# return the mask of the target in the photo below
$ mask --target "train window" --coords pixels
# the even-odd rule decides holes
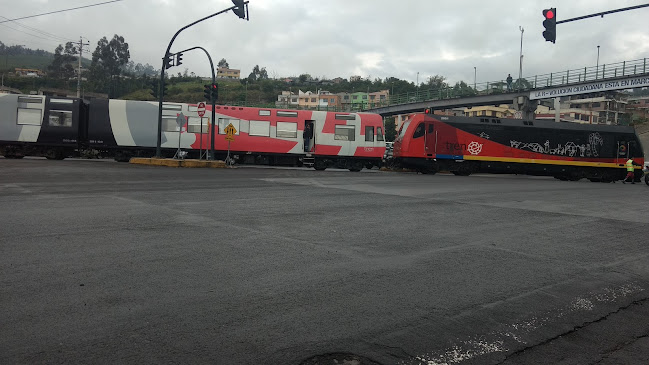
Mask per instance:
[[[299,113],[295,112],[281,111],[277,111],[276,115],[282,117],[297,117]]]
[[[335,117],[335,119],[340,120],[354,120],[356,119],[356,115],[352,114],[336,114]]]
[[[374,127],[372,126],[366,126],[365,129],[365,141],[372,142],[374,142]]]
[[[28,108],[18,108],[17,120],[17,124],[22,125],[41,125],[42,117],[42,112],[40,109]]]
[[[403,137],[405,134],[408,128],[411,121],[409,120],[404,123],[399,131],[399,137]]]
[[[382,129],[382,127],[377,127],[377,141],[384,141],[384,137]]]
[[[413,135],[413,139],[423,137],[425,133],[425,124],[423,123],[419,123]]]
[[[31,97],[21,96],[19,97],[18,98],[18,103],[36,103],[41,104],[42,102],[42,98],[40,97]]]
[[[163,103],[163,110],[181,111],[182,109],[182,104],[175,104]]]
[[[72,127],[72,111],[67,111],[51,110],[49,114],[48,125],[56,127]]]
[[[52,103],[65,104],[73,104],[74,101],[71,99],[50,99],[51,104]]]
[[[334,140],[351,141],[355,141],[355,126],[341,125],[336,125],[335,127],[335,131]]]
[[[258,136],[269,137],[270,135],[270,122],[268,121],[256,121],[252,120],[250,121],[249,134],[251,136]]]
[[[234,119],[220,118],[219,121],[219,134],[225,134],[225,128],[231,123],[236,130],[235,136],[240,134],[240,120],[238,119]]]
[[[188,132],[191,133],[199,133],[204,134],[208,133],[209,127],[209,118],[203,117],[204,118],[198,117],[189,117],[188,120]],[[202,132],[201,129],[201,124],[202,126]]]
[[[179,129],[178,125],[176,121],[176,117],[163,117],[162,120],[162,130],[165,132],[177,132]]]
[[[271,111],[269,110],[259,110],[259,116],[269,116],[271,115]]]
[[[281,138],[297,138],[297,123],[291,122],[277,122],[276,135],[276,137]]]

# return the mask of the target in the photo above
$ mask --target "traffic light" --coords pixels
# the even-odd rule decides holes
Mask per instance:
[[[246,18],[246,11],[245,7],[244,0],[232,0],[233,4],[236,6],[233,10],[233,11],[239,18],[244,19]]]
[[[204,99],[211,102],[212,98],[212,85],[204,85]]]
[[[214,83],[215,84],[211,84],[211,92],[212,98],[214,101],[218,100],[218,84]]]
[[[182,61],[183,53],[178,53],[176,56],[176,66],[180,66],[182,63]]]
[[[545,19],[543,22],[543,26],[545,27],[545,32],[544,30],[543,35],[546,41],[550,41],[555,44],[556,38],[556,8],[549,8],[551,9],[546,9],[542,12]]]
[[[165,70],[170,68],[174,66],[173,61],[173,55],[169,54],[168,54],[164,57],[163,62]]]

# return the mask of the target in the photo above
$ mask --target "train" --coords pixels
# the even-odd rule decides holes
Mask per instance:
[[[431,174],[441,171],[449,171],[456,175],[466,176],[477,172],[552,176],[558,179],[574,181],[585,178],[595,182],[611,182],[623,179],[626,175],[624,164],[631,156],[636,163],[635,181],[641,181],[644,156],[641,143],[633,127],[627,126],[557,122],[550,120],[507,119],[492,117],[468,117],[436,115],[427,110],[426,113],[414,114],[402,124],[395,139],[393,150],[394,163],[399,166]]]
[[[211,122],[211,105],[203,117],[199,117],[198,104],[164,102],[162,106],[161,157],[173,157],[179,149],[186,158],[202,158],[211,150],[212,123],[214,126],[214,144],[215,158],[224,159],[229,155],[235,163],[308,166],[319,170],[334,167],[356,171],[381,165],[386,148],[382,118],[375,114],[245,107],[215,105],[215,121]],[[72,157],[92,156],[127,161],[134,157],[153,157],[156,153],[159,107],[157,102],[110,99],[94,99],[87,101],[82,99],[35,95],[0,94],[0,153],[7,158],[21,158],[25,156],[41,156],[56,160]],[[225,128],[231,124],[236,131],[233,141],[226,141]],[[311,131],[307,140],[304,132],[307,128]]]

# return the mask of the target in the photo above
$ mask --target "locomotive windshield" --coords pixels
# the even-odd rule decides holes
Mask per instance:
[[[398,137],[402,138],[405,134],[406,130],[407,130],[409,125],[411,121],[409,120],[402,125],[402,126],[399,132],[399,136]]]

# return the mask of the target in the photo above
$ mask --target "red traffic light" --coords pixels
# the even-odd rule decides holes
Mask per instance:
[[[544,10],[544,15],[546,19],[553,19],[555,16],[555,14],[553,10],[551,9],[547,10]]]

